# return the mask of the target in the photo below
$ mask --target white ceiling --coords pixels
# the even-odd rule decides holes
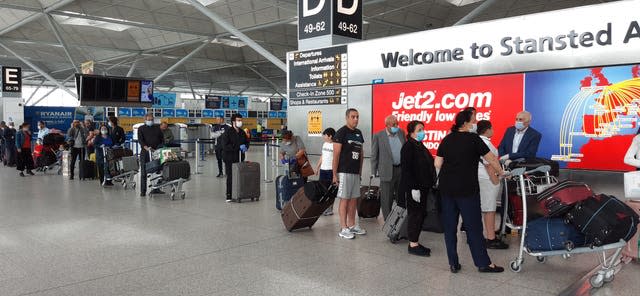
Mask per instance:
[[[63,40],[67,44],[75,66],[86,60],[96,60],[96,74],[125,76],[133,63],[137,61],[133,76],[153,79],[207,40],[218,38],[219,42],[211,43],[158,83],[160,89],[188,90],[187,71],[193,86],[201,92],[238,93],[242,91],[269,95],[275,93],[274,86],[246,67],[251,66],[274,83],[280,92],[286,90],[285,73],[247,46],[236,48],[237,40],[183,0],[77,0],[50,12]],[[481,0],[364,0],[364,39],[371,39],[449,26],[459,20],[481,4]],[[221,16],[283,61],[286,52],[297,49],[296,0],[199,0],[209,9]],[[0,36],[0,42],[27,59],[61,82],[75,72],[44,14],[40,14],[38,18]],[[600,0],[498,0],[487,10],[473,20],[475,22],[604,2]],[[53,4],[61,0],[0,0],[0,31]],[[39,84],[44,78],[0,47],[0,64],[23,66],[24,84]]]

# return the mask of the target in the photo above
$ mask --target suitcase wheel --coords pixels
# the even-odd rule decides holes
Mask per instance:
[[[183,192],[181,194],[181,199],[185,200],[184,199],[186,198],[186,194],[187,193]]]
[[[539,263],[545,263],[546,261],[546,257],[541,256],[539,256],[537,257],[536,258]]]
[[[396,244],[398,241],[398,239],[396,238],[390,238],[390,242],[393,244]]]
[[[570,252],[571,251],[575,248],[575,244],[571,241],[565,241],[564,244],[565,249]]]
[[[175,200],[175,193],[171,193],[170,198],[171,196],[171,200]]]

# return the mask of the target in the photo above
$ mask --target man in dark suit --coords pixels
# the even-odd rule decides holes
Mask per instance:
[[[501,156],[500,161],[509,162],[516,159],[525,158],[535,158],[542,135],[536,130],[530,127],[531,119],[531,114],[525,110],[517,114],[515,126],[511,127],[507,129],[498,148],[499,152]]]
[[[379,176],[380,180],[380,188],[381,208],[383,216],[385,220],[391,211],[393,201],[397,199],[400,182],[401,173],[400,164],[400,152],[406,140],[405,134],[398,126],[398,121],[395,116],[391,115],[385,119],[385,129],[379,132],[373,136],[372,145],[372,153],[371,160],[372,176]]]

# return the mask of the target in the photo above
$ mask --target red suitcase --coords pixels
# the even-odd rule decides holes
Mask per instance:
[[[568,180],[564,180],[548,188],[535,196],[538,205],[531,210],[536,213],[548,217],[561,217],[570,211],[575,204],[588,198],[594,195],[594,194],[590,187],[584,183]]]

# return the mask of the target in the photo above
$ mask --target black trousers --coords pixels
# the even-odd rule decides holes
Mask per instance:
[[[150,161],[150,157],[149,152],[143,149],[140,152],[139,156],[140,160],[140,186],[141,194],[146,194],[147,188],[147,179],[146,164]]]
[[[407,220],[407,234],[409,242],[418,242],[426,214],[427,204],[427,191],[421,191],[421,197],[419,203],[413,200],[411,196],[411,191],[407,190],[410,191],[406,193],[406,203],[408,215]]]
[[[455,265],[459,264],[459,260],[457,250],[457,230],[458,220],[461,215],[466,231],[467,241],[474,263],[476,267],[486,267],[490,265],[491,261],[488,255],[483,234],[483,228],[479,193],[474,196],[466,197],[442,196],[442,215],[445,241],[448,259],[450,265]]]
[[[17,170],[22,172],[26,169],[27,171],[31,171],[34,167],[34,162],[32,157],[31,150],[30,148],[22,148],[20,152],[18,153],[17,166]]]
[[[222,154],[223,152],[220,148],[219,150],[215,150],[216,160],[217,160],[218,172],[220,175],[223,174],[223,156]]]
[[[84,153],[84,149],[82,148],[71,148],[71,152],[70,167],[70,171],[69,173],[71,178],[73,178],[75,169],[76,160],[78,157],[81,161],[85,158]],[[80,166],[80,170],[82,170],[82,166]]]
[[[225,161],[225,165],[226,183],[226,197],[227,199],[231,199],[232,191],[232,166],[233,162],[229,161]]]

